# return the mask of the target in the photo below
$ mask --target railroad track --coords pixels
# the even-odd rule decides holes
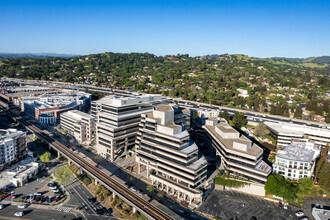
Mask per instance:
[[[68,157],[80,166],[93,175],[102,182],[112,188],[116,193],[121,195],[135,206],[147,214],[154,219],[168,220],[173,219],[168,215],[157,208],[123,186],[98,169],[93,166],[77,155],[65,146],[40,130],[40,129],[26,121],[19,116],[10,111],[7,111],[8,115],[15,119],[30,130],[38,135],[48,142],[60,151],[60,152]]]

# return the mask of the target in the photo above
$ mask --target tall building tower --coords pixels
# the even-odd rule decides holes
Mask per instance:
[[[174,109],[168,105],[157,105],[152,112],[144,114],[142,116],[136,143],[137,153],[136,160],[138,164],[138,172],[146,176],[151,179],[154,186],[179,200],[185,201],[191,205],[202,202],[202,191],[198,190],[206,180],[207,162],[204,157],[198,157],[198,148],[194,142],[190,139],[189,134],[183,127],[174,123]]]
[[[140,122],[141,114],[152,111],[152,105],[161,103],[163,99],[161,95],[143,95],[145,96],[129,97],[108,96],[92,103],[92,114],[97,118],[96,129],[96,150],[99,155],[111,161],[113,161],[123,154],[124,156],[128,149],[134,147],[139,124]]]

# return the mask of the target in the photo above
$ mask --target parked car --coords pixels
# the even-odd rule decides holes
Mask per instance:
[[[11,195],[10,197],[11,199],[15,199],[17,197],[15,195]]]
[[[54,193],[58,193],[60,191],[57,189],[53,189],[52,192]]]
[[[20,217],[24,215],[24,213],[22,212],[17,212],[13,215]]]
[[[89,204],[93,204],[94,203],[94,199],[90,198],[87,199],[87,200]]]
[[[304,212],[300,211],[298,211],[294,214],[298,217],[301,217],[305,215]]]
[[[58,189],[57,188],[57,186],[53,185],[55,186],[48,187],[52,190]]]
[[[0,206],[0,210],[4,208],[4,205],[1,204]]]
[[[306,216],[303,217],[298,220],[308,220],[310,219]]]
[[[19,208],[23,209],[27,207],[27,204],[21,204],[17,206],[19,207],[17,208]]]
[[[131,187],[131,189],[134,193],[135,192],[137,191],[135,187]]]
[[[286,209],[288,209],[288,203],[284,203],[284,204],[283,208]]]
[[[50,187],[54,187],[56,185],[53,183],[48,183],[47,186]]]
[[[55,192],[54,195],[57,196],[61,196],[63,194],[60,192]]]

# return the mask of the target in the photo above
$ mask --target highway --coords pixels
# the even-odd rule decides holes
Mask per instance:
[[[251,111],[238,109],[234,108],[208,104],[194,101],[179,99],[181,98],[164,97],[176,101],[180,105],[191,108],[195,106],[195,107],[207,109],[218,109],[222,111],[226,110],[232,115],[237,111],[242,113],[246,116],[249,121],[262,122],[266,121],[277,122],[285,122],[302,125],[310,126],[310,127],[330,129],[330,124],[322,123],[317,122],[291,118],[282,116],[275,115],[271,115],[266,113],[262,113]],[[47,81],[35,80],[27,80],[7,78],[8,81],[12,81],[18,83],[35,86],[39,86],[52,87],[62,89],[71,89],[84,91],[87,87],[89,91],[101,92],[104,93],[120,95],[129,96],[134,96],[137,94],[147,94],[145,93],[136,93],[117,89],[105,88],[89,85],[73,83]]]
[[[136,194],[120,184],[86,161],[62,144],[46,134],[39,129],[35,126],[27,122],[19,116],[18,116],[9,110],[5,113],[24,126],[29,130],[34,133],[39,137],[53,146],[59,152],[64,155],[86,171],[95,177],[100,181],[106,186],[110,187],[111,190],[115,191],[117,195],[120,195],[132,205],[146,215],[153,219],[173,219],[165,213],[160,210],[143,199]]]

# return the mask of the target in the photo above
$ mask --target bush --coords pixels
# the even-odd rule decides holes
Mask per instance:
[[[89,177],[85,177],[84,176],[83,181],[86,185],[88,185],[92,182],[90,178]]]

